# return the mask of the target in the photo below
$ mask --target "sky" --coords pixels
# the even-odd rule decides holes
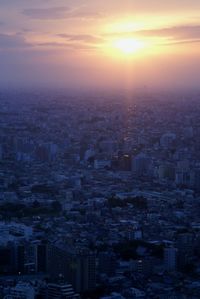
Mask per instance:
[[[40,86],[70,87],[77,88],[85,87],[90,88],[98,87],[127,88],[147,86],[152,87],[177,88],[194,88],[199,87],[200,75],[200,0],[194,0],[96,0],[0,0],[0,86],[23,86],[27,87]]]

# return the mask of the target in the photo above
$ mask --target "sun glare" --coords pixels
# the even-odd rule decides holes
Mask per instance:
[[[114,41],[114,47],[119,50],[122,54],[126,55],[130,55],[135,53],[144,48],[144,43],[142,41],[131,38],[123,38],[125,39],[121,39]]]

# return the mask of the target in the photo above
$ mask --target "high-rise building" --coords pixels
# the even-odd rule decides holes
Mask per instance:
[[[5,245],[7,246],[1,246],[0,249],[0,274],[8,275],[9,274],[13,273],[15,270],[15,254],[14,247],[10,245]]]
[[[98,258],[98,267],[99,273],[107,274],[109,278],[115,274],[117,263],[116,257],[114,253],[110,252],[100,252]]]
[[[11,288],[10,293],[11,298],[14,299],[34,299],[35,297],[35,292],[34,287],[27,283],[18,283],[15,287]]]
[[[168,147],[172,146],[173,143],[176,139],[176,134],[172,133],[166,133],[162,135],[160,139],[160,145],[164,148],[170,148]]]
[[[195,170],[194,175],[194,180],[193,184],[196,191],[199,192],[200,192],[200,169],[199,168]]]
[[[94,253],[84,249],[78,250],[74,252],[69,252],[64,249],[53,246],[49,246],[48,250],[47,263],[47,271],[51,278],[57,278],[61,275],[72,285],[76,292],[81,292],[94,289],[96,286],[96,257]]]
[[[25,264],[25,246],[23,245],[17,245],[16,248],[16,269],[17,273],[23,274],[25,270],[24,266]]]
[[[161,180],[165,180],[165,179],[169,180],[174,181],[175,177],[175,168],[173,164],[169,163],[165,163],[161,165],[160,164],[158,171],[159,179]]]
[[[151,163],[151,162],[150,158],[146,155],[142,153],[132,159],[132,171],[138,176],[142,176],[147,175],[150,169]]]
[[[171,272],[175,271],[177,266],[177,249],[173,247],[168,247],[164,249],[164,267],[166,271]]]
[[[1,144],[0,145],[0,160],[4,159],[3,158],[3,148]]]
[[[67,280],[71,283],[74,288],[76,292],[81,292],[94,289],[96,286],[96,257],[94,253],[87,250],[78,250],[75,254],[71,254],[69,257],[69,261],[68,270]]]
[[[75,294],[74,290],[70,284],[64,283],[50,283],[47,285],[46,294],[46,298],[49,299],[78,299],[79,297],[79,295]]]
[[[193,255],[194,245],[194,236],[192,233],[186,232],[184,233],[179,233],[176,240],[176,246],[178,250],[178,265],[179,269],[183,269],[186,265],[190,263],[190,260]]]

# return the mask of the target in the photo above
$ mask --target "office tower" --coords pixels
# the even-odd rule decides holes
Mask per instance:
[[[177,249],[173,247],[168,247],[164,249],[164,267],[166,271],[171,272],[175,271],[176,270],[177,262]]]
[[[3,148],[1,144],[0,145],[0,160],[4,159],[3,158]]]
[[[174,181],[175,177],[175,168],[173,164],[169,163],[165,163],[161,165],[160,164],[158,171],[159,179],[161,180],[165,180],[165,179],[169,180]]]
[[[163,148],[167,148],[166,149],[171,147],[173,144],[173,143],[176,139],[176,134],[172,133],[165,133],[167,134],[163,134],[160,139],[160,144]]]
[[[0,274],[6,275],[11,274],[15,272],[15,248],[11,245],[13,244],[8,244],[10,245],[1,246],[0,249]]]
[[[68,274],[69,262],[68,263],[69,255],[67,251],[62,248],[60,248],[56,246],[48,246],[47,255],[47,272],[50,276],[52,278],[57,279],[61,274],[65,279],[69,276],[66,275]]]
[[[76,292],[81,292],[94,289],[96,286],[96,258],[95,254],[86,250],[80,249],[82,250],[78,250],[75,254],[70,254],[69,256],[68,263],[69,261],[68,268],[68,272],[67,279],[73,286]]]
[[[46,244],[38,244],[37,247],[37,264],[36,271],[39,273],[46,273],[47,271],[47,255],[48,245]]]
[[[11,298],[14,299],[34,299],[35,297],[35,291],[33,287],[30,284],[26,283],[18,283],[15,287],[11,288],[10,293]]]
[[[200,192],[200,169],[199,168],[195,170],[194,175],[194,180],[193,184],[196,191],[199,192]]]
[[[100,252],[98,258],[98,269],[99,273],[107,274],[109,278],[115,274],[117,263],[115,254],[111,252]]]
[[[178,254],[178,258],[177,260],[179,269],[184,269],[184,267],[190,263],[190,260],[193,254],[194,246],[194,236],[192,233],[186,232],[187,233],[182,233],[178,234],[176,241],[176,248],[178,249],[177,256]]]
[[[132,159],[132,170],[137,176],[141,176],[148,175],[149,169],[150,171],[151,162],[150,158],[144,154],[142,153]]]
[[[49,299],[77,299],[80,297],[76,294],[75,294],[74,290],[70,284],[64,283],[50,283],[47,285],[46,294],[46,298]]]
[[[25,266],[25,246],[23,245],[17,245],[16,248],[16,270],[18,274],[23,274],[25,271],[24,264]]]

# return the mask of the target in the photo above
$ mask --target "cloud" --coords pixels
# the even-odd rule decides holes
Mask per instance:
[[[154,37],[159,37],[166,38],[168,42],[164,42],[161,44],[168,45],[173,45],[178,44],[176,45],[190,44],[199,43],[200,41],[200,25],[184,25],[180,26],[172,27],[158,29],[152,30],[144,30],[136,33],[141,36]]]
[[[67,7],[53,7],[49,8],[35,8],[25,9],[23,12],[23,14],[31,18],[36,19],[44,20],[59,19],[64,19],[66,18],[69,11],[69,8]]]
[[[175,26],[162,28],[154,29],[148,29],[131,32],[115,33],[108,34],[111,36],[120,38],[121,37],[127,37],[154,38],[163,38],[167,41],[163,41],[162,44],[170,45],[174,44],[199,43],[200,37],[200,25],[181,25],[179,26]]]
[[[100,12],[84,11],[78,11],[78,10],[73,12],[68,16],[71,18],[89,19],[98,19],[96,18],[100,19],[104,17],[105,15],[104,13]]]
[[[28,43],[27,43],[25,39],[22,35],[18,34],[9,35],[7,34],[0,34],[0,49],[8,49],[21,48],[28,47],[32,46]]]
[[[189,40],[171,41],[164,44],[167,45],[179,45],[183,44],[181,45],[188,44],[198,44],[200,43],[200,39],[189,39]]]
[[[142,36],[146,36],[163,37],[167,37],[181,39],[189,39],[200,38],[200,25],[184,25],[180,26],[172,27],[157,29],[149,30],[145,30],[137,31],[136,34],[138,34]]]
[[[103,37],[86,34],[57,34],[56,37],[62,38],[62,41],[59,40],[50,42],[38,43],[34,45],[37,47],[60,49],[63,49],[71,51],[90,51],[95,49],[104,41]]]
[[[64,49],[65,50],[73,51],[84,50],[82,51],[96,49],[98,45],[102,40],[100,37],[96,37],[91,35],[59,34],[58,33],[57,37],[62,37],[63,41],[56,40],[51,42],[38,42],[30,43],[26,41],[26,39],[22,33],[16,33],[14,34],[0,34],[0,51],[5,51],[9,50],[9,51],[29,49],[33,48],[31,49],[37,52],[41,48],[43,48],[47,50],[52,50],[56,49],[57,50],[61,49],[60,50]]]
[[[73,41],[71,42],[76,41],[74,42],[78,41],[88,43],[98,43],[103,42],[104,39],[102,37],[90,35],[88,34],[58,34],[58,36],[63,38],[64,39],[68,41]]]
[[[69,7],[63,6],[61,7],[39,8],[31,8],[23,10],[23,14],[28,17],[33,19],[46,20],[66,19],[69,18],[87,19],[91,19],[102,18],[103,16],[104,15],[100,12],[90,11],[83,11],[83,10],[79,8],[71,9]]]
[[[77,51],[91,51],[96,49],[97,47],[93,44],[88,44],[79,42],[73,43],[69,43],[53,42],[50,42],[46,43],[40,43],[34,46],[41,48],[40,47],[44,48],[49,49],[63,50],[72,52]]]

